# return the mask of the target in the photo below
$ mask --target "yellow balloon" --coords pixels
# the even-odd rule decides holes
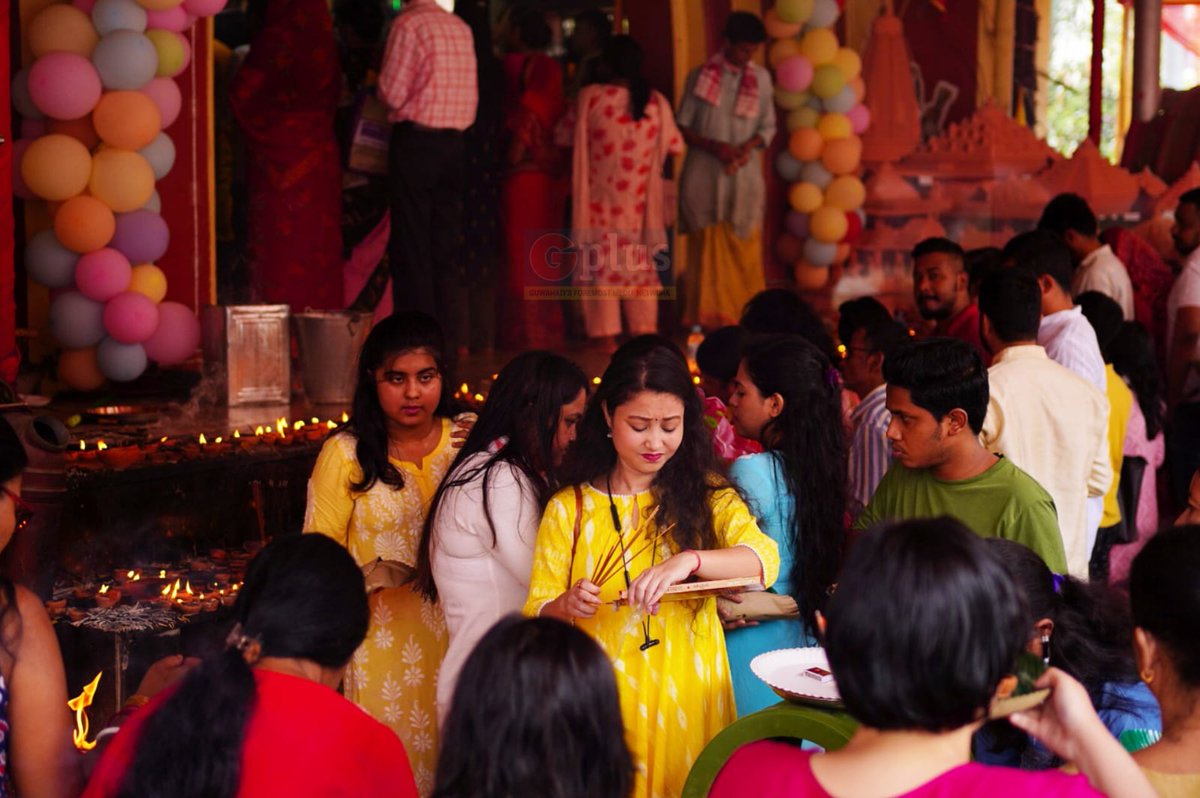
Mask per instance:
[[[793,185],[789,192],[789,202],[796,211],[803,213],[810,213],[821,207],[823,200],[823,194],[820,188],[815,184],[806,182],[800,182]]]
[[[786,22],[803,24],[808,21],[813,12],[814,0],[779,0],[776,4],[774,10],[780,19]]]
[[[862,154],[862,142],[860,138],[853,135],[847,138],[826,142],[821,151],[820,158],[823,166],[834,175],[847,175],[852,173],[858,168]]]
[[[133,267],[131,282],[127,290],[143,294],[154,302],[159,303],[165,298],[167,290],[167,278],[160,268],[153,264],[140,264]]]
[[[772,42],[767,51],[768,62],[772,68],[777,67],[778,63],[790,57],[800,54],[800,46],[799,41],[793,38],[785,38]]]
[[[853,175],[842,175],[834,179],[827,187],[825,193],[825,204],[847,212],[858,209],[864,204],[866,197],[866,191],[863,182],[857,177]]]
[[[793,274],[796,286],[800,290],[815,291],[824,287],[829,280],[830,272],[829,267],[815,266],[801,259],[793,267]]]
[[[781,108],[785,110],[794,110],[801,107],[812,96],[807,92],[791,92],[775,87],[774,92],[775,102]]]
[[[158,55],[157,77],[174,77],[185,67],[187,55],[183,43],[178,35],[165,29],[150,29],[145,32],[145,36],[153,43]]]
[[[810,234],[814,239],[827,243],[838,243],[847,234],[848,226],[845,212],[840,209],[826,205],[818,208],[813,212],[810,221]]]
[[[802,23],[798,22],[790,22],[782,20],[775,9],[771,9],[766,12],[763,17],[763,21],[768,37],[775,39],[786,39],[797,35],[800,31],[802,27]]]
[[[786,126],[789,132],[793,132],[800,128],[815,128],[817,125],[821,116],[819,112],[812,108],[808,107],[801,107],[789,112],[786,119]]]
[[[90,58],[99,38],[90,16],[74,6],[66,4],[55,4],[47,7],[35,15],[28,24],[27,37],[31,53],[37,57],[53,52],[69,52]]]
[[[96,357],[96,347],[89,347],[84,349],[66,349],[60,352],[58,366],[58,378],[69,388],[80,391],[94,391],[105,385],[106,379],[99,369]]]
[[[824,141],[830,141],[847,138],[853,134],[851,122],[845,114],[835,113],[827,113],[821,116],[816,128]]]
[[[862,62],[859,54],[852,49],[845,47],[838,49],[831,63],[838,67],[843,73],[847,81],[851,81],[860,75],[862,67]]]
[[[153,193],[155,180],[153,170],[145,158],[136,152],[111,148],[101,148],[93,158],[91,178],[88,185],[91,194],[109,206],[116,213],[135,211],[145,205]]]
[[[813,128],[799,128],[791,133],[788,144],[789,152],[799,161],[803,162],[816,160],[820,157],[823,149],[824,142],[819,132]]]
[[[86,189],[92,166],[92,158],[86,147],[75,138],[62,134],[48,134],[33,140],[26,150],[20,164],[21,176],[29,190],[39,197],[52,201],[62,201],[79,194]]]
[[[836,36],[830,29],[822,28],[815,28],[806,32],[800,41],[800,52],[808,58],[815,67],[828,64],[832,62],[839,48],[839,44]]]
[[[845,75],[838,66],[831,64],[826,64],[815,69],[813,80],[809,90],[816,96],[822,99],[828,99],[836,95],[846,86],[847,82]]]

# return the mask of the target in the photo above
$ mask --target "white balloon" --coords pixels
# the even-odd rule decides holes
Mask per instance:
[[[30,239],[25,249],[24,262],[27,274],[37,282],[50,288],[63,288],[73,283],[76,264],[80,256],[64,247],[59,241],[52,230],[48,229],[38,233]]]
[[[785,149],[780,151],[775,160],[776,171],[783,180],[789,183],[797,182],[800,178],[802,172],[801,167],[801,163]]]
[[[119,382],[126,382],[134,380],[144,372],[148,364],[148,359],[142,344],[122,344],[106,336],[98,345],[96,354],[99,370],[109,379]]]
[[[854,108],[857,104],[857,98],[852,87],[847,85],[837,94],[824,101],[825,111],[845,114]]]
[[[161,214],[161,199],[156,189],[152,194],[150,198],[143,207],[144,209],[149,210],[157,214]]]
[[[834,25],[840,15],[840,10],[836,0],[815,0],[812,13],[807,23],[810,28],[828,28]]]
[[[803,256],[806,261],[815,266],[830,266],[836,257],[837,244],[823,242],[811,237],[804,242]]]
[[[132,0],[97,0],[91,14],[93,23],[100,36],[104,36],[116,30],[127,30],[142,33],[146,30],[148,19],[146,10]]]
[[[801,172],[800,180],[812,183],[818,186],[819,188],[824,189],[833,181],[833,175],[818,161],[814,161],[805,164]]]

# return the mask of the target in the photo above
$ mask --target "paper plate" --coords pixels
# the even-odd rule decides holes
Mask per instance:
[[[784,699],[797,702],[814,704],[827,707],[840,707],[841,703],[836,681],[823,684],[805,675],[806,669],[814,667],[829,668],[825,651],[819,647],[808,647],[773,650],[756,656],[750,663],[753,673]]]

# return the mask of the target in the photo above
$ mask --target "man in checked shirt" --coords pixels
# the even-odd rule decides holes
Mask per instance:
[[[389,153],[389,196],[391,231],[389,250],[395,310],[420,310],[440,319],[449,337],[457,330],[458,300],[454,276],[460,267],[459,255],[464,175],[463,131],[474,122],[478,100],[476,59],[472,32],[464,21],[439,7],[435,0],[408,0],[393,22],[388,37],[379,80],[379,96],[390,109],[389,118],[393,125]]]

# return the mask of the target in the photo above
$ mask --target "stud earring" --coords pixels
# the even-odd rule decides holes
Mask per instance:
[[[1148,685],[1152,684],[1155,674],[1150,670],[1148,669],[1143,671],[1139,675],[1143,682]]]
[[[1041,638],[1043,657],[1043,663],[1048,666],[1050,663],[1050,638],[1049,634],[1043,633]]]
[[[606,437],[610,439],[613,437],[611,429],[606,433]]]

